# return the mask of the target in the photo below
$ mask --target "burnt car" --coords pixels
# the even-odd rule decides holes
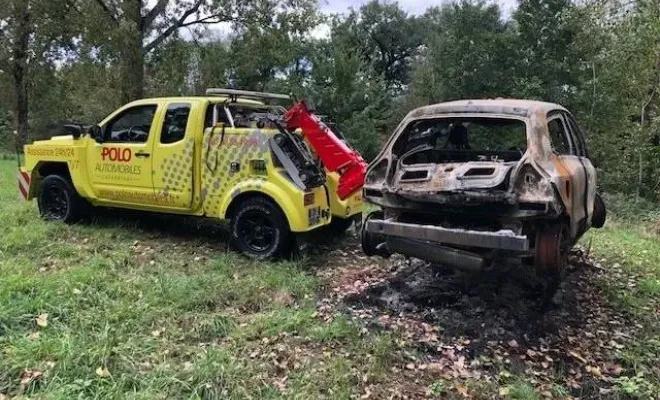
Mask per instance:
[[[605,221],[605,207],[596,189],[596,171],[590,159],[584,138],[573,116],[561,105],[536,101],[500,99],[455,101],[427,106],[413,110],[402,121],[368,169],[364,191],[365,200],[381,208],[366,218],[362,234],[362,246],[366,254],[386,256],[396,253],[464,270],[483,272],[498,266],[498,260],[519,260],[535,269],[538,275],[556,284],[564,273],[568,251],[590,227],[602,227]]]

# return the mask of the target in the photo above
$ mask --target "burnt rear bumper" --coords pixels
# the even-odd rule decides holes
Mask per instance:
[[[527,252],[530,248],[527,236],[515,234],[512,230],[502,230],[493,232],[445,228],[439,226],[404,223],[380,219],[367,220],[364,228],[368,233],[386,238],[399,238],[436,243],[440,245],[450,245],[491,249],[495,249],[519,252]]]

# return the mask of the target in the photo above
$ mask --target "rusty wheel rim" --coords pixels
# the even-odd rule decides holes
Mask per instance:
[[[567,250],[568,252],[566,227],[563,225],[554,225],[546,228],[537,233],[535,255],[535,265],[536,271],[539,276],[546,276],[557,279],[561,279],[565,273],[567,262]]]

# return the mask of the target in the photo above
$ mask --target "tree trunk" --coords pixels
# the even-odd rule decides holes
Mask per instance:
[[[15,34],[15,39],[12,50],[13,64],[12,68],[13,82],[16,100],[15,111],[15,122],[17,133],[16,141],[19,146],[27,143],[29,131],[28,126],[29,121],[28,74],[28,55],[30,35],[32,31],[29,4],[28,0],[14,1],[14,13],[16,19]]]
[[[134,42],[123,51],[121,63],[122,61],[122,98],[125,103],[142,98],[144,93],[144,56],[142,50],[142,35],[135,35]]]
[[[141,13],[142,0],[124,1],[124,12],[128,21],[130,21],[130,28],[132,32],[126,36],[126,41],[122,51],[121,71],[122,83],[121,81],[122,98],[125,103],[142,98],[144,93],[144,53],[143,49],[144,29]]]

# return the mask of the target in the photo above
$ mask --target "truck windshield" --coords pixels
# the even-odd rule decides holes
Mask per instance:
[[[422,119],[411,122],[404,130],[395,144],[393,150],[399,157],[406,155],[404,162],[411,164],[429,162],[439,163],[448,162],[489,161],[518,161],[527,149],[526,123],[518,119],[479,117],[448,117],[441,118]]]

